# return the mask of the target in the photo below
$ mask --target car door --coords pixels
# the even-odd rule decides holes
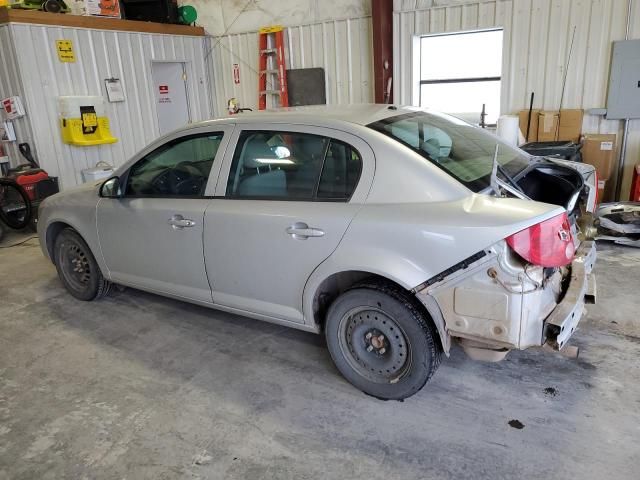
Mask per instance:
[[[101,250],[113,282],[205,303],[212,304],[211,291],[205,270],[203,251],[203,229],[204,213],[209,201],[207,197],[212,193],[232,127],[226,126],[215,130],[199,132],[173,138],[136,161],[122,177],[124,197],[120,198],[101,198],[97,208],[97,227]]]
[[[205,211],[205,261],[213,292],[214,302],[235,309],[254,313],[278,321],[303,323],[302,302],[304,285],[314,269],[335,250],[349,225],[366,198],[372,181],[375,162],[372,149],[360,138],[338,130],[296,125],[280,125],[276,128],[257,124],[242,124],[233,135],[232,143],[236,148],[228,148],[216,190],[216,197]]]

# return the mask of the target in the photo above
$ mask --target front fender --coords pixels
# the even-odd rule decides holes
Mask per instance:
[[[97,185],[91,184],[67,190],[48,198],[40,205],[38,223],[38,233],[43,254],[53,262],[51,251],[53,239],[49,237],[56,225],[67,225],[77,231],[85,241],[91,250],[104,276],[109,278],[109,274],[100,249],[97,233],[96,222],[96,210],[99,199],[97,191]]]

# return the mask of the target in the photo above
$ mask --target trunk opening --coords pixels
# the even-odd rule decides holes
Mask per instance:
[[[525,174],[517,183],[527,196],[533,200],[565,207],[570,215],[577,204],[576,200],[578,195],[581,193],[584,187],[584,181],[580,173],[571,168],[551,163],[540,163]]]

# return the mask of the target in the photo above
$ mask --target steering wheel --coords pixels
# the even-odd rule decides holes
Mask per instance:
[[[185,161],[178,164],[174,167],[173,172],[176,178],[176,181],[174,189],[174,194],[181,195],[198,195],[202,193],[201,191],[204,184],[205,177],[203,176],[202,172],[189,161]]]
[[[175,183],[171,180],[172,174],[172,169],[166,169],[156,176],[149,184],[151,188],[152,193],[157,194],[169,194],[173,193],[172,190],[171,185]]]

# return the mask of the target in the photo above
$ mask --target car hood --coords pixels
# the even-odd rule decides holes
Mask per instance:
[[[98,194],[98,190],[103,181],[99,181],[97,182],[92,182],[68,188],[44,200],[41,205],[43,207],[48,207],[54,205],[59,205],[63,203],[70,206],[77,205],[87,206],[87,204],[96,204],[99,198]]]

